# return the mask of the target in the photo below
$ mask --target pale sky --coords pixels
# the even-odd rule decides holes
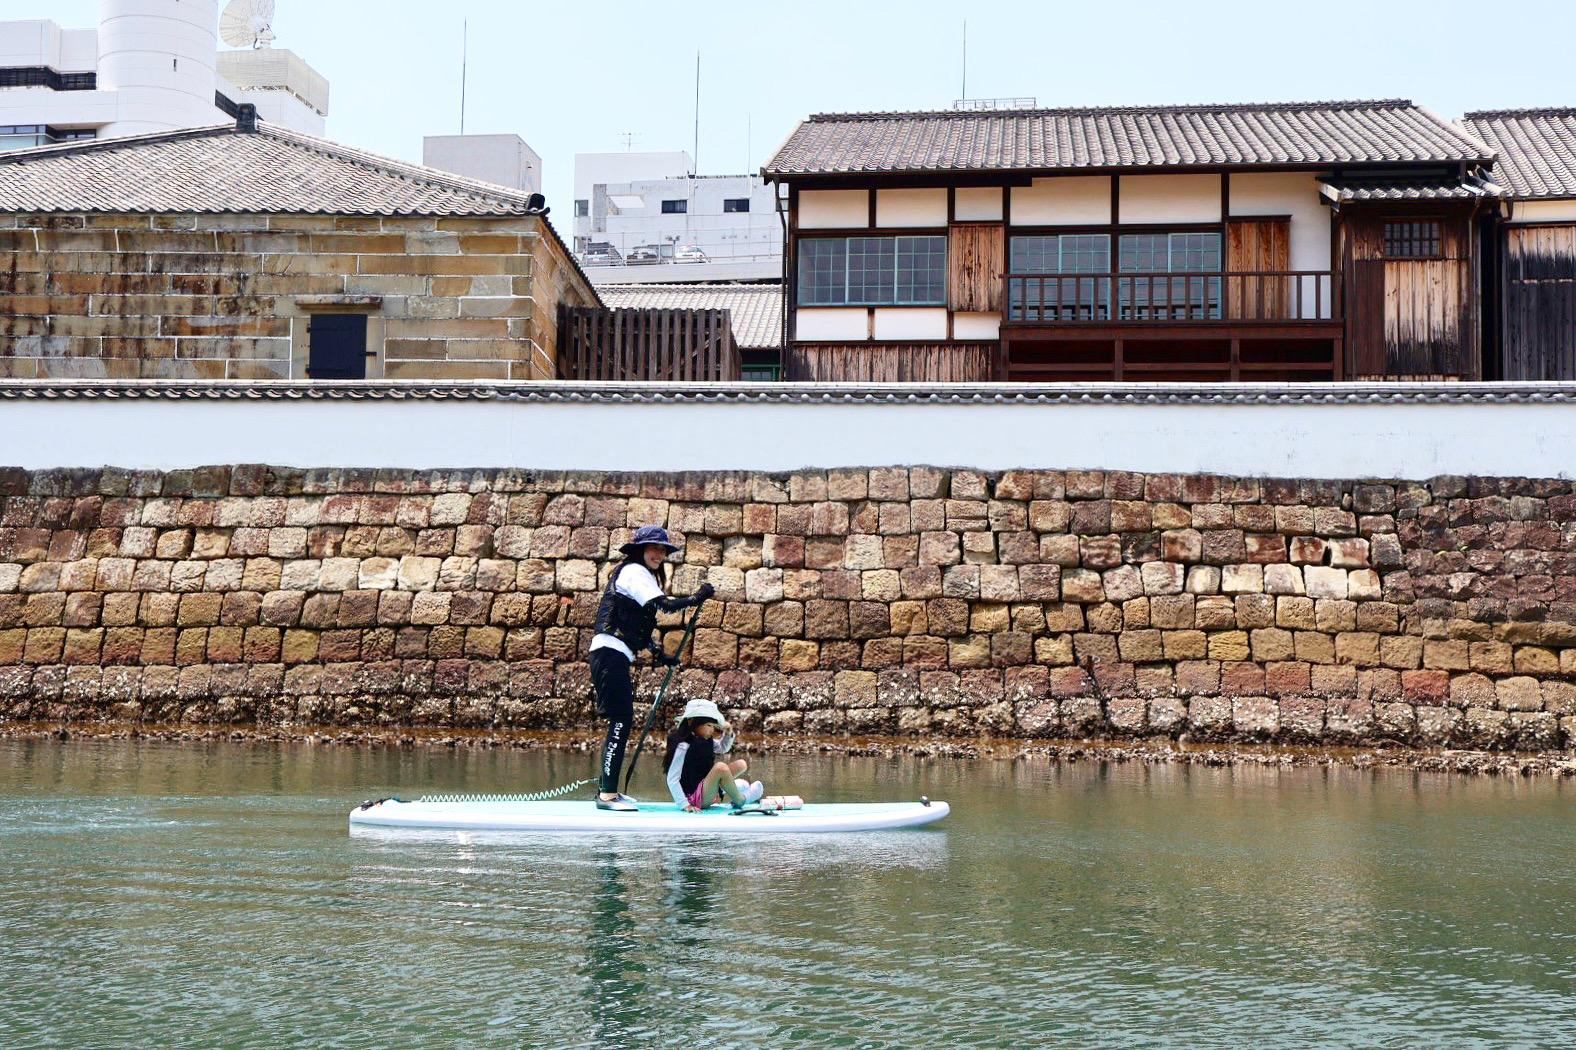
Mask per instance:
[[[277,0],[277,45],[297,51],[332,82],[329,137],[385,154],[419,162],[422,135],[459,130],[462,21],[469,20],[468,132],[518,132],[543,157],[546,189],[560,229],[569,227],[574,153],[621,150],[630,131],[637,150],[693,149],[695,51],[702,52],[699,172],[721,174],[758,169],[798,120],[811,112],[949,107],[961,92],[963,22],[967,17],[969,97],[1027,96],[1054,106],[1407,97],[1451,118],[1469,109],[1576,104],[1576,4],[1568,0],[1410,0],[1331,4],[1128,0],[1079,2],[790,0],[779,4],[677,0],[661,4],[631,0]],[[98,0],[0,0],[0,19],[47,17],[77,28],[97,24]]]

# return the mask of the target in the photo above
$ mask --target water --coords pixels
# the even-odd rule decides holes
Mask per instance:
[[[981,761],[807,757],[764,760],[768,783],[821,800],[948,798],[954,814],[936,830],[713,843],[491,837],[453,833],[347,835],[347,808],[367,795],[428,790],[536,789],[587,774],[585,755],[314,748],[303,746],[0,742],[0,1046],[36,1046],[1026,1046],[1061,1040],[1100,1044],[1569,1045],[1576,1036],[1576,784],[1327,770],[1225,770]]]

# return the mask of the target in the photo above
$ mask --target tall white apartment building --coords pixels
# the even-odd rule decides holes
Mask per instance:
[[[0,22],[0,149],[34,146],[74,139],[123,136],[218,124],[234,120],[239,105],[254,104],[263,121],[321,137],[325,131],[330,91],[326,80],[290,50],[266,46],[220,51],[219,0],[102,0],[99,25],[84,29],[66,28],[49,19]]]
[[[575,155],[574,251],[595,284],[619,284],[779,280],[782,275],[783,228],[773,188],[754,175],[696,176],[691,156],[685,152],[628,152]]]

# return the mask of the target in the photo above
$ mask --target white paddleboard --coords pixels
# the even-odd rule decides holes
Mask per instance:
[[[592,801],[546,801],[524,802],[492,801],[434,802],[388,799],[353,810],[348,818],[351,826],[577,833],[762,834],[849,832],[912,827],[936,822],[949,814],[949,804],[939,801],[896,803],[814,804],[769,815],[754,813],[735,814],[727,806],[715,806],[698,813],[687,813],[672,803],[642,803],[636,813],[599,810]]]

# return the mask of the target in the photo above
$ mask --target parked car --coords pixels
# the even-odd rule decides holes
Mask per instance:
[[[706,254],[696,245],[686,245],[678,247],[674,255],[674,261],[678,263],[703,263],[708,261]]]
[[[625,264],[625,260],[614,246],[607,242],[595,242],[588,245],[581,258],[582,264],[588,266],[619,266]]]
[[[659,262],[661,257],[660,247],[656,245],[640,245],[631,249],[625,259],[627,265],[635,265],[655,264]]]

